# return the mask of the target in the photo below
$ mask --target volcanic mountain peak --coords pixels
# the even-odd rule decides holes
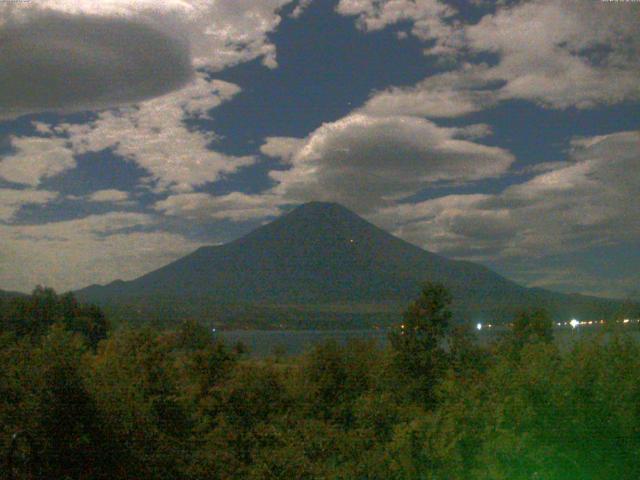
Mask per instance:
[[[169,299],[176,302],[199,303],[209,306],[216,304],[303,305],[383,305],[404,305],[419,292],[420,285],[427,280],[445,283],[455,298],[454,306],[463,318],[477,318],[478,314],[491,318],[508,316],[516,309],[526,306],[545,306],[556,311],[567,311],[577,315],[576,305],[581,304],[587,311],[605,304],[597,299],[576,299],[560,294],[523,288],[481,265],[448,259],[406,242],[375,226],[337,203],[311,202],[302,205],[273,221],[230,243],[202,248],[161,268],[129,282],[115,282],[104,287],[90,287],[77,293],[83,298],[102,303],[121,302],[125,299],[145,298],[144,303],[155,303]]]
[[[300,237],[304,235],[318,236],[327,235],[329,239],[339,233],[344,234],[362,232],[366,230],[376,230],[380,233],[388,234],[368,222],[342,205],[335,203],[313,201],[299,206],[270,223],[253,231],[243,238],[262,238],[267,235],[272,235],[276,234],[289,236],[294,235]]]

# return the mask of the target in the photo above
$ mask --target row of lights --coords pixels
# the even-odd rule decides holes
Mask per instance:
[[[586,321],[580,321],[573,319],[568,322],[557,322],[556,326],[560,327],[565,326],[570,326],[575,329],[579,326],[603,324],[608,323],[604,320]],[[632,323],[640,323],[640,319],[628,319],[618,320],[615,322],[617,323],[627,324]],[[486,328],[490,329],[494,326],[492,324],[488,324],[476,323],[476,329],[480,331]],[[512,323],[507,326],[513,326]]]
[[[481,330],[484,328],[493,328],[493,324],[488,324],[484,325],[481,323],[477,323],[476,328],[476,329],[480,331]],[[403,330],[405,329],[405,325],[403,324],[400,325],[401,329]]]
[[[578,326],[591,325],[603,324],[608,323],[602,319],[598,321],[580,321],[573,319],[569,322],[557,323],[557,326],[564,326],[569,325],[574,329],[578,327]],[[629,324],[630,323],[640,323],[640,319],[627,319],[620,320],[616,320],[615,323]]]
[[[489,329],[493,328],[493,326],[492,324],[488,324],[484,325],[481,323],[477,323],[476,328],[479,332],[480,331],[484,328],[488,328]]]

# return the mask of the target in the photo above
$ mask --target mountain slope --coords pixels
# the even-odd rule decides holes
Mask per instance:
[[[19,292],[10,291],[0,290],[0,299],[8,299],[18,297],[23,297],[27,295]]]
[[[93,286],[77,292],[79,298],[103,304],[126,302],[149,306],[170,298],[172,302],[189,302],[191,306],[200,304],[205,312],[213,304],[244,304],[276,306],[292,305],[341,306],[344,311],[365,304],[396,311],[418,293],[420,284],[426,280],[444,282],[451,290],[455,299],[455,311],[462,320],[474,317],[502,318],[511,315],[516,308],[529,305],[546,305],[558,315],[579,311],[593,315],[604,313],[614,306],[612,302],[585,297],[572,297],[536,289],[526,289],[477,264],[447,259],[419,248],[387,233],[338,204],[310,202],[228,244],[202,248],[168,265],[129,282],[117,281],[103,287]],[[198,315],[197,309],[191,308],[193,315]]]

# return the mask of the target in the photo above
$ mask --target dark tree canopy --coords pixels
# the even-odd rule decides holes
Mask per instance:
[[[389,334],[389,341],[396,354],[396,361],[401,371],[416,381],[417,385],[414,394],[422,397],[425,402],[431,402],[432,391],[440,371],[444,366],[444,352],[441,345],[448,330],[452,315],[449,308],[452,298],[447,289],[441,284],[426,282],[423,287],[420,296],[412,302],[404,313],[402,323]]]
[[[0,331],[6,331],[11,332],[18,336],[38,337],[44,334],[48,328],[55,324],[62,324],[67,330],[83,335],[90,345],[95,348],[99,341],[106,338],[108,327],[107,319],[101,309],[94,305],[84,305],[79,303],[71,293],[57,295],[54,289],[37,286],[29,297],[16,297],[5,300],[0,311]]]
[[[526,310],[519,312],[514,321],[513,326],[513,336],[516,342],[520,345],[537,341],[547,343],[552,342],[554,337],[553,332],[553,322],[550,316],[546,310],[541,308]]]
[[[209,329],[193,321],[165,328],[121,326],[107,335],[104,317],[98,309],[79,305],[73,297],[38,288],[31,297],[0,304],[0,477],[5,480],[10,465],[16,478],[111,480],[326,479],[445,479],[449,480],[540,479],[637,480],[640,476],[640,408],[640,344],[627,335],[587,336],[569,348],[557,348],[547,316],[539,309],[520,314],[503,340],[481,344],[464,325],[451,329],[450,296],[441,285],[427,284],[391,335],[387,346],[361,340],[348,343],[325,342],[294,358],[278,352],[271,358],[257,358],[213,338]],[[18,432],[21,443],[12,446],[12,437]],[[7,461],[13,450],[15,461]]]

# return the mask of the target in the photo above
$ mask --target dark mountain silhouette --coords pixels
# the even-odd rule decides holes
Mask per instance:
[[[23,297],[26,295],[25,294],[18,292],[10,291],[0,290],[0,300],[3,299],[8,299],[18,297]]]
[[[91,286],[76,292],[80,299],[104,305],[127,305],[144,312],[153,311],[156,316],[211,318],[217,316],[232,320],[237,312],[273,323],[286,312],[316,318],[331,312],[338,321],[340,316],[351,319],[380,316],[394,317],[419,291],[421,283],[428,280],[441,282],[449,287],[454,297],[454,311],[460,320],[504,321],[520,308],[528,306],[545,306],[555,317],[566,319],[576,316],[593,318],[613,313],[620,302],[576,295],[565,295],[540,289],[525,288],[478,264],[448,259],[406,242],[375,226],[338,204],[310,202],[234,241],[224,245],[204,247],[174,262],[131,281],[117,281],[104,286]],[[269,320],[263,315],[266,310],[271,311]]]

